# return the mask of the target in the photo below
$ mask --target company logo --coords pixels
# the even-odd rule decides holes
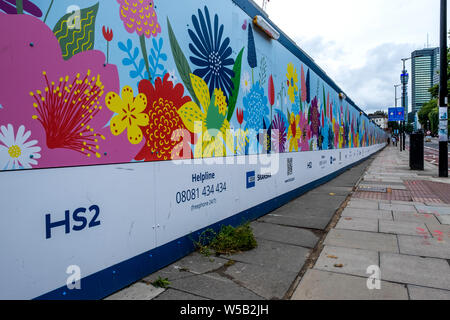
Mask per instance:
[[[246,173],[246,185],[247,189],[254,188],[256,184],[256,176],[255,171],[251,171]]]
[[[257,181],[261,181],[266,180],[271,178],[273,176],[270,174],[261,174],[257,175]]]

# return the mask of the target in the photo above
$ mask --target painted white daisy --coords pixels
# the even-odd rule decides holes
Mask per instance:
[[[168,81],[171,81],[175,86],[175,84],[178,80],[177,76],[176,78],[176,74],[175,70],[170,71],[168,72],[169,74]]]
[[[245,72],[242,77],[241,82],[241,86],[244,93],[246,94],[250,92],[251,86],[250,74],[247,72]]]
[[[40,152],[41,148],[37,146],[38,140],[27,141],[31,135],[31,131],[25,132],[25,126],[20,126],[16,135],[12,124],[8,124],[7,127],[3,126],[0,127],[0,170],[30,169],[33,167],[31,166],[39,164],[36,160],[41,158]]]

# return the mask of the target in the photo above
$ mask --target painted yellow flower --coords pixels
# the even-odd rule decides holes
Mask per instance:
[[[186,127],[191,133],[201,133],[200,137],[195,147],[194,154],[195,158],[219,156],[225,156],[227,147],[232,151],[234,150],[234,138],[231,132],[229,123],[227,119],[228,108],[224,94],[221,89],[215,89],[212,97],[211,97],[208,86],[203,79],[193,74],[190,74],[191,82],[196,96],[201,106],[201,108],[193,101],[188,102],[179,109],[178,113]]]
[[[246,130],[244,130],[240,128],[240,129],[237,130],[235,135],[236,139],[235,152],[236,154],[241,155],[245,154],[245,148],[249,142],[249,133],[248,129]]]
[[[299,127],[300,117],[300,115],[294,115],[294,113],[290,113],[290,124],[287,138],[289,142],[289,152],[292,152],[293,150],[298,151],[298,141],[301,137],[302,135],[301,131]]]
[[[288,93],[291,103],[294,103],[295,101],[296,92],[298,91],[298,84],[297,86],[298,80],[298,76],[297,71],[293,64],[289,63],[287,68],[287,72],[288,71],[286,75],[288,80]]]
[[[131,144],[139,144],[143,138],[143,134],[141,128],[149,124],[149,116],[143,112],[147,106],[147,97],[142,93],[135,97],[132,87],[126,86],[122,89],[122,99],[116,92],[110,92],[106,95],[105,100],[107,107],[117,115],[113,117],[110,123],[110,128],[113,135],[117,136],[123,133],[125,129],[127,129],[128,139]]]

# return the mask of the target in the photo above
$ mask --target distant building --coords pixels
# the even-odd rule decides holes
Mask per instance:
[[[427,49],[417,50],[411,53],[412,61],[412,112],[415,114],[422,108],[423,104],[428,102],[431,98],[431,94],[428,90],[435,85],[439,83],[439,72],[438,74],[440,63],[439,48],[425,48]]]
[[[369,119],[374,121],[380,128],[385,130],[388,129],[388,116],[385,112],[381,111],[378,111],[373,114],[371,114],[369,115]]]

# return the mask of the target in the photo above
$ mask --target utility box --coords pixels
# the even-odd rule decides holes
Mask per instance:
[[[412,133],[410,136],[410,169],[413,170],[424,170],[424,134],[422,133]]]

